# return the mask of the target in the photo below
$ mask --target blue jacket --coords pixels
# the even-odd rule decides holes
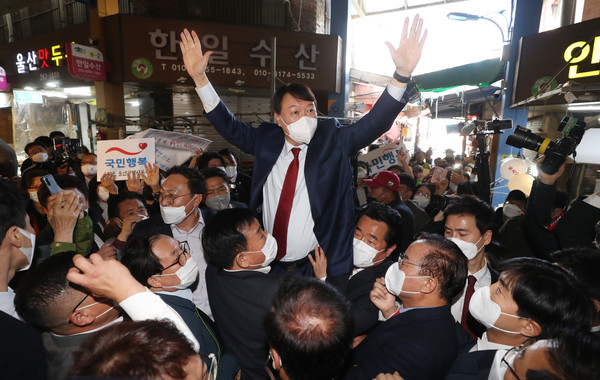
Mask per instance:
[[[354,227],[353,178],[349,157],[365,146],[371,143],[388,130],[406,103],[407,93],[400,103],[384,91],[372,110],[357,122],[349,126],[343,126],[335,119],[320,120],[315,134],[308,147],[305,165],[305,175],[312,215],[315,223],[314,232],[328,259],[328,275],[336,276],[348,273],[352,270],[352,243]],[[276,123],[264,122],[257,128],[236,119],[221,101],[218,106],[206,115],[217,131],[230,143],[236,146],[246,153],[254,155],[254,168],[251,192],[250,207],[257,215],[257,219],[262,222],[261,214],[263,206],[262,189],[284,146],[285,138],[283,131]]]

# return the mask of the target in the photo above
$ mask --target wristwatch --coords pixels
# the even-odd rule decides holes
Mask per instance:
[[[392,77],[398,81],[398,82],[403,83],[408,83],[411,79],[411,77],[408,77],[399,75],[395,70]]]

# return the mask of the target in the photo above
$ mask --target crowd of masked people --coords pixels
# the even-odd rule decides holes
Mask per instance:
[[[26,379],[111,378],[167,379],[334,379],[592,379],[600,377],[600,275],[600,255],[594,235],[600,216],[600,193],[582,197],[567,206],[566,195],[555,187],[565,168],[552,175],[540,172],[529,197],[515,189],[496,212],[475,194],[473,166],[449,150],[446,157],[431,161],[431,151],[419,151],[410,159],[400,150],[397,164],[371,176],[365,162],[356,166],[356,216],[353,246],[353,271],[343,275],[327,275],[328,260],[319,245],[309,257],[310,275],[299,276],[270,270],[278,259],[278,246],[248,208],[251,177],[241,172],[232,150],[199,152],[185,164],[163,172],[150,163],[143,174],[119,182],[109,173],[98,179],[96,155],[84,151],[69,163],[69,170],[62,172],[53,159],[52,146],[38,139],[27,146],[30,163],[23,165],[20,181],[2,179],[0,203],[1,275],[0,309],[3,343],[2,378]],[[62,191],[52,195],[41,178],[50,173]],[[433,179],[436,166],[447,170],[442,178]]]

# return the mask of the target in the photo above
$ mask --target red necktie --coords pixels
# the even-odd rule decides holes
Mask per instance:
[[[475,339],[477,338],[471,330],[468,325],[468,320],[470,315],[469,310],[469,304],[472,296],[474,292],[474,286],[477,279],[472,275],[468,275],[468,282],[464,300],[462,315],[461,320],[461,324],[466,331]]]
[[[301,148],[292,148],[292,152],[294,157],[288,168],[284,181],[277,209],[274,221],[272,236],[276,239],[278,246],[278,251],[276,260],[279,260],[286,255],[287,249],[287,237],[289,220],[293,202],[299,167],[299,161],[298,156]]]

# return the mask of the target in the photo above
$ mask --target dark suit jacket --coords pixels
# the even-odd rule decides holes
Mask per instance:
[[[0,348],[0,378],[8,380],[37,379],[44,380],[47,376],[47,369],[46,360],[40,334],[33,328],[19,320],[1,311],[0,312]]]
[[[402,244],[399,248],[399,252],[404,252],[407,248],[412,242],[414,238],[415,232],[415,219],[413,214],[409,207],[401,201],[399,197],[388,204],[386,204],[396,210],[401,216],[402,220],[402,224],[401,228],[402,232]]]
[[[268,357],[268,347],[262,321],[272,306],[272,299],[284,276],[275,274],[265,274],[254,271],[227,272],[208,263],[206,274],[207,289],[211,308],[216,323],[223,337],[225,344],[236,357],[242,370],[242,379],[270,379],[264,367]]]
[[[215,323],[205,313],[198,309],[192,301],[178,296],[157,293],[165,303],[171,307],[179,314],[190,329],[200,344],[199,354],[208,354],[212,353],[216,354],[219,361],[218,371],[220,379],[233,379],[239,369],[234,356],[230,354],[226,354],[223,346],[217,335]]]
[[[406,206],[410,209],[413,214],[414,218],[414,225],[416,233],[421,232],[429,220],[429,216],[425,210],[419,206],[413,201],[409,199],[404,202]]]
[[[524,230],[526,237],[530,243],[530,247],[536,256],[549,261],[549,253],[559,249],[558,241],[555,233],[544,228],[552,222],[551,215],[556,187],[547,185],[536,179],[533,184],[532,189],[527,204],[525,216]]]
[[[372,110],[360,120],[350,126],[341,126],[335,118],[319,121],[315,134],[308,146],[304,171],[312,215],[315,225],[313,230],[328,259],[328,275],[336,276],[352,272],[352,244],[354,227],[353,178],[349,157],[376,139],[388,129],[404,106],[408,96],[407,91],[402,102],[395,101],[385,90]],[[254,155],[254,170],[253,174],[250,207],[258,215],[263,211],[262,189],[284,146],[285,136],[278,124],[265,122],[257,128],[236,119],[222,101],[218,106],[206,115],[218,132],[230,143],[236,146],[246,153]]]
[[[252,179],[251,176],[238,172],[235,182],[232,183],[231,196],[233,200],[249,204],[250,200],[250,196]]]
[[[497,350],[482,350],[484,351],[467,352],[460,354],[453,363],[444,380],[487,380]]]
[[[594,228],[596,224],[600,219],[600,209],[589,204],[583,201],[583,199],[578,199],[561,219],[557,224],[556,231],[561,248],[583,247],[596,248],[593,244],[594,234]]]
[[[89,339],[97,332],[89,332],[78,335],[60,336],[55,335],[49,332],[43,332],[42,338],[48,365],[48,378],[52,380],[59,380],[66,379],[69,372],[73,366],[75,361],[73,355],[87,339]]]
[[[327,278],[327,281],[338,288],[345,296],[346,300],[351,303],[351,311],[354,321],[354,337],[365,333],[369,330],[377,325],[379,309],[372,303],[369,296],[376,279],[380,277],[384,277],[389,266],[393,264],[392,260],[387,259],[375,267],[367,268],[361,271],[351,278],[347,275],[341,276],[334,278]]]
[[[344,379],[373,379],[380,373],[393,373],[397,371],[405,380],[420,379],[434,380],[443,378],[458,353],[459,345],[454,319],[450,311],[450,306],[429,308],[412,309],[391,318],[377,327],[368,334],[366,339],[354,349],[351,355],[351,366],[345,375]]]

